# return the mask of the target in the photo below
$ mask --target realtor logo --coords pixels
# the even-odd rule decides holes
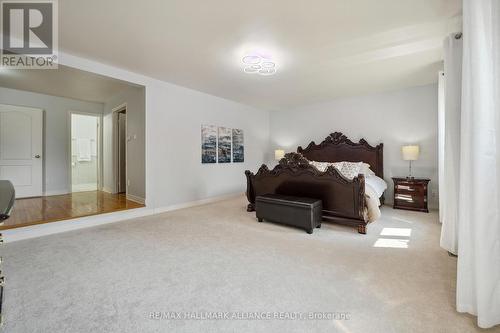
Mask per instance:
[[[57,53],[58,49],[57,22],[57,0],[48,0],[46,1],[1,1],[1,16],[2,20],[1,29],[1,58],[0,67],[5,67],[21,69],[53,69],[57,68]]]

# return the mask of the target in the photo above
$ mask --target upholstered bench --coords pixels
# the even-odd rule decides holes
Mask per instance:
[[[306,230],[310,235],[314,228],[320,228],[322,217],[322,204],[321,200],[316,199],[283,195],[275,194],[268,194],[256,197],[256,216],[259,222],[265,220],[284,224],[301,228]]]

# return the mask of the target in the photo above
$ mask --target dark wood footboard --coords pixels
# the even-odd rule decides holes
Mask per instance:
[[[300,153],[288,153],[273,170],[269,170],[266,165],[262,165],[256,174],[249,171],[245,172],[247,179],[247,196],[249,203],[246,211],[254,211],[256,196],[270,193],[315,198],[322,200],[323,204],[323,220],[356,226],[360,233],[366,233],[365,206],[365,191],[364,176],[360,175],[352,180],[345,178],[331,165],[324,173],[313,167]]]

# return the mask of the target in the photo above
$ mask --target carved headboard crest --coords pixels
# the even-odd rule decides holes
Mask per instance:
[[[313,141],[309,143],[309,144],[305,149],[300,146],[298,147],[297,152],[302,154],[306,153],[310,150],[315,149],[319,149],[326,146],[333,145],[339,145],[344,144],[349,145],[354,147],[357,146],[363,146],[367,149],[377,150],[382,144],[377,145],[379,146],[374,147],[369,144],[365,139],[361,138],[357,144],[351,140],[345,135],[340,132],[335,132],[326,137],[322,143],[317,144]]]
[[[287,166],[288,167],[300,169],[301,168],[307,168],[311,167],[309,162],[302,154],[298,153],[288,153],[279,161],[279,165],[283,167]]]
[[[363,162],[368,163],[377,176],[383,178],[383,144],[381,143],[376,146],[371,146],[365,139],[361,139],[358,143],[351,141],[347,136],[340,132],[335,132],[326,137],[324,141],[317,145],[313,140],[305,149],[299,146],[296,151],[309,160],[325,162],[338,162],[342,161]]]

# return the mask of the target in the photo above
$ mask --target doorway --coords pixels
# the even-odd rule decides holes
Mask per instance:
[[[127,193],[127,168],[126,164],[127,158],[127,114],[126,105],[123,105],[115,110],[113,116],[114,120],[115,138],[114,150],[115,160],[115,185],[116,193]]]
[[[71,161],[71,177],[70,181],[71,187],[71,192],[97,191],[100,187],[100,130],[100,115],[79,113],[75,112],[70,112]]]

